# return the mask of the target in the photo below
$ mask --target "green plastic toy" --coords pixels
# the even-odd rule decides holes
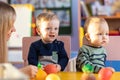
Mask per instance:
[[[37,66],[39,70],[40,69],[42,68],[42,67],[41,63],[39,62]]]
[[[94,69],[93,71],[93,66],[89,64],[87,64],[82,67],[82,71],[85,73],[93,73]]]

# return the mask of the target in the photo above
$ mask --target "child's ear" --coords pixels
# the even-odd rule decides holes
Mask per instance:
[[[40,35],[40,31],[39,28],[36,28],[36,31],[38,35]]]
[[[90,36],[89,33],[86,33],[85,36],[87,40],[90,40]]]

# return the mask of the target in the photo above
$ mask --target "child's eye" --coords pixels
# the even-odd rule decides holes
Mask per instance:
[[[50,28],[45,28],[48,30],[50,30]]]
[[[58,28],[55,28],[55,30],[58,30]]]
[[[102,33],[98,33],[97,35],[102,35]]]

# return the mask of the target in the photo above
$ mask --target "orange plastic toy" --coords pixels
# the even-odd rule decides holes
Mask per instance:
[[[45,80],[46,76],[47,76],[47,74],[43,69],[42,71],[42,67],[40,63],[38,65],[38,72],[37,72],[35,80]]]

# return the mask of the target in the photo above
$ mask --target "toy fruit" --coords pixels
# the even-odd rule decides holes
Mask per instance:
[[[60,77],[56,74],[52,73],[48,75],[45,80],[60,80]]]
[[[81,79],[79,80],[96,80],[96,78],[93,73],[83,73]]]
[[[111,69],[107,68],[103,68],[99,71],[98,76],[99,80],[110,80],[111,76],[112,76],[113,72]]]
[[[84,72],[81,78],[81,80],[96,80],[96,78],[93,73],[94,70],[92,65],[88,64],[84,65],[82,68],[83,73]]]
[[[82,71],[85,73],[93,73],[94,69],[93,71],[93,66],[89,64],[87,64],[82,67]]]
[[[44,71],[48,74],[53,73],[57,73],[58,72],[57,65],[55,64],[48,64],[44,67]]]
[[[38,65],[38,71],[36,75],[35,80],[45,80],[45,79],[47,75],[47,74],[43,69],[42,71],[42,67],[40,63]]]

